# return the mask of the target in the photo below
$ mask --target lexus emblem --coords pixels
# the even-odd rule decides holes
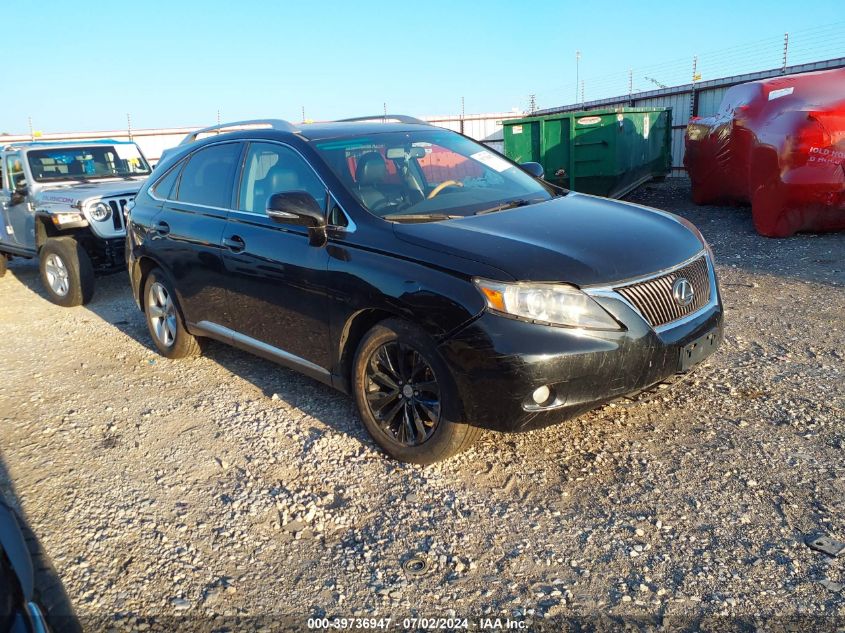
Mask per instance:
[[[672,290],[673,297],[676,303],[681,307],[685,307],[692,303],[694,296],[694,290],[692,285],[686,278],[680,277],[673,283]]]

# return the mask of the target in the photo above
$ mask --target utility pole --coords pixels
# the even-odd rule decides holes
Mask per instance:
[[[692,79],[692,87],[690,99],[690,118],[698,116],[698,93],[695,86],[696,83],[699,78],[697,71],[697,56],[693,56]]]
[[[789,36],[788,38],[788,32],[784,34],[783,58],[782,65],[782,74],[786,74],[788,55],[788,44]]]
[[[529,96],[529,105],[528,103],[529,114],[534,114],[537,110],[536,95],[532,93]]]
[[[33,127],[32,118],[33,117],[29,116],[28,121],[30,136],[31,141],[35,141],[35,137]]]
[[[576,92],[575,99],[578,103],[578,89],[580,81],[579,79],[580,71],[580,61],[581,55],[580,50],[576,50]]]
[[[132,134],[132,130],[131,117],[130,113],[127,113],[127,129],[129,142],[133,140]]]
[[[463,134],[464,132],[465,105],[465,99],[462,95],[461,100],[461,105],[460,128],[460,133]]]
[[[585,84],[584,80],[581,80],[581,83],[580,87],[581,91],[580,98],[580,102],[583,106],[583,104],[585,100]]]
[[[305,114],[305,110],[304,106],[305,105],[301,106],[302,119],[302,123],[306,121]]]
[[[221,111],[218,107],[217,112],[217,125],[219,126],[221,123]]]
[[[628,88],[629,101],[630,101],[632,96],[633,90],[633,69],[629,69]]]
[[[386,102],[383,103],[383,108],[384,118],[388,117],[387,116],[387,111]]]

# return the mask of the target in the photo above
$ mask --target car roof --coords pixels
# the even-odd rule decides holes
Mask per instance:
[[[406,123],[396,122],[362,121],[348,122],[340,121],[336,122],[319,122],[302,124],[299,128],[299,135],[309,140],[320,140],[334,138],[350,137],[371,134],[398,132],[411,132],[423,130],[429,130],[435,127],[425,124]]]
[[[295,136],[306,141],[313,141],[385,133],[400,133],[431,129],[436,127],[421,120],[403,115],[379,115],[337,121],[315,122],[305,122],[295,125],[283,120],[275,119],[260,119],[221,124],[196,130],[185,137],[177,147],[192,146],[198,143],[215,142],[219,140],[240,140],[259,137],[282,140],[291,136]]]
[[[110,139],[93,139],[91,140],[67,141],[35,141],[11,143],[4,146],[0,146],[0,151],[11,150],[36,149],[66,148],[77,147],[83,147],[105,145],[117,145],[130,144],[134,145],[133,141],[122,141]]]

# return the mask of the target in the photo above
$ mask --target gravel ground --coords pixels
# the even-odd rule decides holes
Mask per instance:
[[[845,628],[845,553],[836,558],[809,549],[803,540],[818,531],[845,541],[845,233],[772,240],[754,234],[748,209],[693,206],[683,180],[642,187],[630,200],[678,212],[697,224],[714,248],[726,311],[726,340],[721,350],[681,382],[632,400],[623,400],[556,427],[519,435],[486,434],[473,449],[445,463],[423,468],[388,461],[365,436],[349,399],[307,378],[223,345],[210,343],[203,358],[169,362],[154,351],[123,274],[102,279],[90,306],[64,310],[46,301],[33,262],[14,261],[1,283],[0,484],[17,502],[54,561],[88,630],[133,630],[307,628],[307,617],[393,617],[390,628],[402,628],[406,617],[466,617],[472,630],[485,618],[514,618],[533,630],[556,630],[589,622],[608,631],[625,625],[687,630],[745,630],[794,622],[801,631]],[[416,555],[429,566],[421,573],[403,572],[403,564]]]

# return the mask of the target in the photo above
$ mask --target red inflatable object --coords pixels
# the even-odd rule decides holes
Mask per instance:
[[[787,237],[799,231],[829,231],[845,229],[845,68],[762,80],[735,86],[726,91],[718,113],[712,117],[692,119],[687,127],[684,162],[691,180],[693,200],[698,204],[719,203],[751,203],[755,229],[762,235],[773,237]]]

